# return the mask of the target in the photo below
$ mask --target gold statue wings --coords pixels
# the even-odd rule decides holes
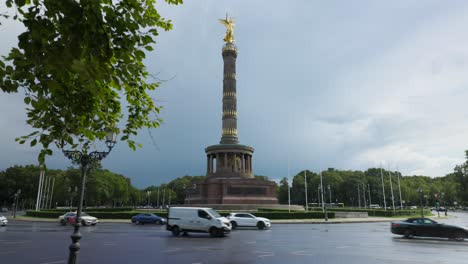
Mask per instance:
[[[226,19],[219,19],[220,23],[224,25],[226,28],[226,35],[223,40],[226,42],[234,42],[234,22],[233,18],[228,18],[227,14],[226,16]]]

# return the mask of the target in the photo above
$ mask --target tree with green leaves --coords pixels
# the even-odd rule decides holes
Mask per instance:
[[[16,14],[13,18],[23,24],[26,30],[18,36],[18,45],[0,60],[0,87],[3,92],[14,93],[23,90],[27,113],[27,122],[34,130],[29,134],[15,139],[22,144],[28,142],[32,146],[40,144],[39,162],[44,164],[45,156],[52,154],[51,144],[55,143],[62,147],[65,143],[70,148],[88,150],[92,141],[104,139],[107,129],[114,129],[123,122],[122,135],[120,139],[127,142],[130,148],[135,149],[139,144],[133,140],[139,129],[159,127],[161,121],[158,116],[160,109],[150,94],[158,87],[158,82],[149,80],[151,76],[143,62],[147,52],[152,51],[159,29],[168,30],[172,28],[171,21],[163,18],[155,8],[156,0],[62,0],[58,1],[46,0],[7,0],[5,5]],[[171,4],[180,4],[183,0],[164,0]]]

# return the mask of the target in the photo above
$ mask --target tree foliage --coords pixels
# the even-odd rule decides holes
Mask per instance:
[[[97,139],[103,140],[108,129],[115,129],[124,120],[121,139],[127,142],[130,148],[135,149],[137,144],[133,138],[141,128],[156,128],[161,123],[158,114],[160,110],[149,93],[158,87],[158,82],[148,82],[150,75],[143,63],[146,53],[153,50],[153,45],[159,29],[168,30],[172,28],[171,21],[163,18],[155,8],[156,0],[7,0],[6,5],[16,13],[14,19],[19,20],[27,30],[18,36],[18,45],[0,60],[0,88],[5,92],[12,93],[24,90],[24,101],[27,106],[27,122],[33,129],[32,133],[18,138],[19,143],[29,142],[31,146],[38,144],[43,146],[38,160],[43,163],[46,155],[52,155],[51,143],[68,144],[74,149],[80,147],[86,151],[89,143]],[[164,0],[171,4],[180,4],[183,0]],[[126,111],[121,110],[125,104]]]

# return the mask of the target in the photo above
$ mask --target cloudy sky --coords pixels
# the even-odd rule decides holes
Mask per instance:
[[[165,121],[161,128],[141,131],[138,140],[145,146],[133,153],[124,143],[119,143],[103,163],[104,167],[130,177],[137,187],[163,183],[183,175],[204,175],[206,169],[204,147],[219,143],[221,132],[222,63],[221,51],[225,29],[217,20],[229,12],[236,20],[235,37],[239,52],[237,63],[238,127],[240,143],[255,147],[253,166],[255,173],[277,179],[288,175],[288,160],[291,175],[303,169],[316,170],[331,167],[348,170],[363,170],[381,164],[386,168],[399,169],[406,175],[442,176],[452,171],[455,165],[463,162],[468,136],[468,1],[421,1],[417,0],[383,1],[188,1],[180,6],[159,5],[162,15],[173,20],[174,30],[160,34],[155,50],[148,55],[146,63],[150,71],[165,80],[156,94],[159,103],[165,107],[161,115]],[[13,138],[31,131],[25,124],[25,108],[21,95],[0,94],[0,126],[2,130],[0,141],[0,170],[16,164],[35,164],[38,150],[16,144]],[[5,54],[17,43],[16,36],[23,30],[20,24],[5,22],[0,27],[0,54]],[[47,162],[50,168],[65,168],[71,164],[57,151]]]

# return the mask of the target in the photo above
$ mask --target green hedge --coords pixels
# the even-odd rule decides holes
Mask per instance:
[[[84,211],[89,212],[114,212],[131,211],[134,209],[130,207],[116,207],[114,208],[85,208]],[[71,210],[68,208],[65,208],[61,209],[49,209],[43,210],[41,211],[60,212],[68,212]],[[76,211],[76,207],[73,207],[71,211]]]
[[[116,212],[95,212],[85,211],[90,215],[96,217],[99,219],[131,219],[132,216],[139,214],[143,212],[136,211]],[[35,211],[30,210],[26,211],[26,216],[45,218],[57,218],[62,215],[64,214],[64,212],[44,211]],[[159,216],[166,217],[167,217],[167,213],[165,212],[151,212]]]
[[[376,209],[354,208],[328,208],[329,211],[338,212],[367,212],[369,216],[379,216],[383,217],[400,216],[407,216],[420,215],[421,211],[420,209],[404,210],[395,210],[395,212],[391,209],[383,210],[385,209]],[[429,209],[424,209],[424,215],[432,215]],[[312,209],[317,210],[317,207]]]
[[[272,220],[281,219],[323,219],[324,217],[324,213],[320,211],[321,212],[315,211],[304,212],[298,211],[289,213],[288,211],[278,211],[274,212],[260,212],[254,213],[255,216],[260,217],[264,217]],[[332,212],[328,212],[328,218],[334,218],[336,213]]]
[[[258,208],[257,211],[260,212],[288,212],[289,214],[289,209],[283,209],[267,208]],[[305,211],[291,210],[291,212],[303,212]],[[321,211],[321,208],[316,209],[318,210],[309,210],[312,211]]]
[[[294,212],[290,213],[286,212],[259,212],[255,213],[256,216],[268,218],[273,220],[274,219],[320,219],[324,218],[324,213],[318,212],[308,211],[310,212]],[[100,219],[129,219],[133,216],[142,213],[137,211],[129,211],[125,212],[89,212],[89,214]],[[59,216],[64,214],[63,212],[43,211],[26,211],[26,215],[31,217],[52,218],[58,218]],[[152,212],[155,214],[162,217],[167,217],[167,212]],[[328,218],[334,218],[334,212],[328,212]],[[224,212],[220,215],[226,216],[229,214]]]

